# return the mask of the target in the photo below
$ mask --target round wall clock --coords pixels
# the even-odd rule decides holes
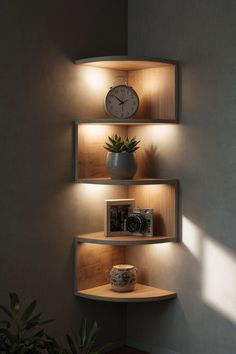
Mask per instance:
[[[105,108],[108,114],[116,118],[129,118],[133,116],[137,111],[139,106],[139,98],[137,94],[133,88],[129,86],[125,85],[119,85],[117,86],[111,87],[105,98]]]

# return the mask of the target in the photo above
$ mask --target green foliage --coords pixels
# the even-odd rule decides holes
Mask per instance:
[[[108,137],[109,142],[105,142],[105,144],[104,148],[109,151],[115,153],[127,152],[130,153],[134,152],[140,147],[136,146],[141,142],[136,140],[136,137],[134,137],[131,139],[130,140],[127,136],[123,141],[122,138],[118,135],[116,134],[111,137],[109,135]]]
[[[45,346],[46,352],[49,354],[69,354],[69,352],[61,346],[59,345],[55,339],[50,337],[47,334],[46,336],[48,341],[47,342]]]
[[[96,342],[98,335],[100,331],[101,327],[99,327],[96,321],[93,324],[90,330],[88,332],[87,327],[87,323],[86,319],[83,319],[80,326],[79,335],[74,337],[74,339],[73,340],[71,336],[67,335],[67,340],[70,350],[69,354],[98,354],[103,353],[104,350],[110,346],[110,344],[108,344],[97,350],[93,349]]]
[[[104,148],[111,152],[118,153],[122,152],[123,145],[123,141],[119,135],[115,134],[116,135],[112,136],[113,137],[108,136],[109,142],[105,142],[106,146],[104,146]]]
[[[93,324],[90,330],[87,330],[87,323],[85,319],[82,320],[79,332],[79,334],[74,336],[73,338],[69,335],[66,336],[68,347],[68,349],[63,348],[55,339],[48,336],[42,327],[44,325],[51,322],[52,320],[41,321],[42,313],[35,313],[37,302],[35,301],[31,302],[23,311],[21,308],[18,296],[14,293],[10,293],[10,304],[9,308],[0,305],[0,309],[5,316],[4,320],[0,320],[0,354],[39,354],[43,353],[54,354],[100,354],[110,345],[106,345],[97,350],[94,349],[99,332],[101,328],[98,326],[96,320]]]
[[[0,309],[4,314],[7,319],[0,321],[0,354],[36,354],[41,353],[46,346],[49,340],[45,335],[44,329],[41,326],[51,322],[52,320],[41,321],[42,314],[40,313],[35,314],[35,310],[37,305],[37,301],[34,301],[22,311],[21,308],[18,296],[14,293],[10,293],[10,309],[0,305]]]
[[[131,153],[136,151],[139,147],[136,145],[138,145],[140,141],[136,141],[136,137],[134,137],[131,139],[130,140],[127,136],[126,138],[123,142],[123,151],[125,151]]]

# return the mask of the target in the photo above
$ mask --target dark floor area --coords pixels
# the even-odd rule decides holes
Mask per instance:
[[[141,351],[137,349],[126,346],[124,347],[123,347],[110,351],[109,354],[149,354],[149,353],[142,351]]]

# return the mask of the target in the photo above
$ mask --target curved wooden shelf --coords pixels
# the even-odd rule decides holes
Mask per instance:
[[[75,242],[85,243],[102,244],[106,244],[116,246],[123,246],[144,245],[161,243],[168,242],[175,242],[177,238],[173,237],[156,236],[151,237],[141,236],[114,236],[110,237],[104,236],[104,232],[96,232],[98,233],[94,233],[79,235],[75,237]]]
[[[152,125],[169,123],[173,124],[177,124],[178,122],[179,121],[174,121],[170,119],[160,118],[162,119],[140,118],[119,119],[115,118],[98,118],[96,119],[79,119],[75,120],[75,124],[88,124],[92,125],[95,124],[122,125]]]
[[[148,286],[143,284],[137,283],[135,290],[130,292],[120,293],[113,291],[110,284],[108,284],[80,291],[75,293],[75,295],[89,299],[95,300],[115,302],[124,302],[128,303],[133,302],[149,302],[165,300],[171,299],[177,296],[177,292],[162,289]]]
[[[138,70],[152,68],[156,68],[165,66],[170,65],[177,64],[177,61],[158,58],[146,57],[119,56],[106,56],[102,57],[87,58],[75,60],[75,64],[80,65],[84,65],[96,67],[101,68],[121,70]]]
[[[104,178],[80,178],[76,179],[77,184],[78,183],[94,184],[111,185],[150,185],[167,184],[171,184],[175,185],[178,184],[178,180],[174,179],[170,179],[152,178],[147,178],[133,179],[125,180],[121,179],[117,180],[118,179]]]

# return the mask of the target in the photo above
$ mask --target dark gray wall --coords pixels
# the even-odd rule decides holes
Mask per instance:
[[[9,291],[16,291],[26,303],[37,297],[40,308],[47,316],[58,320],[50,326],[50,332],[62,340],[64,333],[77,326],[81,317],[85,316],[91,321],[96,318],[103,326],[103,336],[114,341],[124,338],[125,322],[125,308],[121,306],[79,300],[73,296],[73,238],[83,226],[83,220],[80,216],[80,200],[78,200],[78,186],[73,184],[72,143],[72,121],[77,114],[78,108],[75,58],[104,55],[121,54],[126,53],[127,35],[127,0],[117,2],[106,0],[95,1],[89,0],[45,0],[35,1],[1,0],[0,5],[0,42],[1,46],[0,65],[0,151],[1,170],[0,183],[1,188],[0,205],[1,236],[0,251],[0,303],[7,303]],[[114,318],[116,325],[114,329]]]
[[[163,245],[137,250],[134,260],[138,265],[140,252],[147,252],[147,261],[146,266],[149,271],[149,281],[154,285],[178,290],[178,299],[174,302],[159,304],[130,305],[128,309],[128,342],[156,354],[170,354],[174,353],[189,354],[234,354],[236,349],[235,325],[236,321],[236,236],[236,185],[235,181],[236,163],[236,141],[235,137],[236,125],[236,24],[235,20],[236,6],[235,1],[211,0],[206,1],[190,0],[147,0],[129,0],[129,36],[128,49],[130,55],[142,55],[175,59],[180,60],[180,126],[160,128],[160,138],[156,143],[158,147],[160,163],[159,175],[181,179],[181,215],[183,243],[178,245]]]

